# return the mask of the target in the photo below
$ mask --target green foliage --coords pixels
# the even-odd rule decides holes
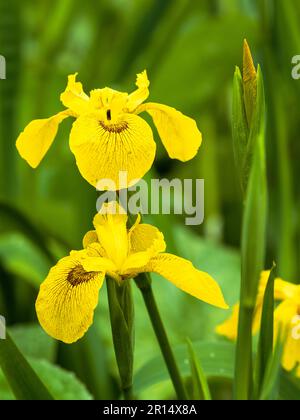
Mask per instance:
[[[220,378],[232,379],[234,370],[234,345],[230,343],[204,342],[194,342],[193,345],[196,356],[201,362],[204,373],[208,378]],[[157,356],[146,363],[136,374],[134,379],[135,391],[139,392],[158,383],[169,380],[169,376],[164,364],[161,356]],[[178,361],[181,372],[187,377],[191,375],[190,370],[188,352],[186,345],[182,345],[175,347],[175,354]]]
[[[212,400],[212,399],[207,380],[199,361],[197,358],[192,342],[188,339],[189,360],[191,368],[192,383],[193,387],[192,398],[194,400],[201,399],[208,400]]]
[[[91,400],[92,397],[83,385],[78,380],[73,373],[68,372],[44,360],[29,359],[30,363],[34,370],[45,384],[53,396],[57,400]],[[11,400],[15,399],[2,373],[0,371],[0,395],[2,400]],[[26,396],[26,399],[35,399],[37,398]]]
[[[22,400],[52,400],[53,397],[38,375],[16,346],[8,334],[7,335],[6,339],[0,341],[0,366],[16,398]]]

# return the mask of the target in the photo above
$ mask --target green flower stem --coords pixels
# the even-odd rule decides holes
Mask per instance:
[[[252,327],[254,307],[241,306],[239,314],[239,328],[237,345],[236,352],[236,362],[235,385],[235,398],[238,400],[249,400],[251,393],[252,395],[253,382],[253,378],[252,374],[253,370],[252,353]]]
[[[121,284],[119,284],[113,279],[107,276],[106,281],[111,325],[115,354],[120,376],[122,392],[126,400],[132,400],[134,399],[132,387],[134,352],[134,308],[131,290],[131,282],[125,281]]]
[[[187,400],[188,398],[183,381],[174,356],[162,321],[159,312],[152,289],[150,276],[146,274],[140,274],[135,280],[136,283],[142,294],[148,313],[165,361],[177,395],[179,400]]]
[[[131,385],[130,387],[124,388],[123,391],[124,399],[130,401],[135,400],[135,398],[133,394],[133,388]]]

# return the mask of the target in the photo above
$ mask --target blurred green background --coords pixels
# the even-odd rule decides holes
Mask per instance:
[[[269,189],[268,267],[276,259],[281,277],[299,283],[299,164],[300,154],[299,129],[300,81],[291,79],[292,57],[300,53],[300,5],[298,0],[90,0],[83,3],[78,0],[11,1],[0,3],[0,53],[7,59],[7,80],[0,80],[0,312],[4,316],[19,347],[33,362],[35,368],[58,398],[119,398],[118,379],[113,352],[105,289],[101,294],[94,325],[85,338],[75,345],[67,346],[55,342],[44,334],[36,321],[34,306],[38,288],[52,265],[71,250],[80,248],[82,236],[91,226],[91,220],[96,211],[97,194],[80,175],[67,145],[71,122],[63,122],[54,144],[39,168],[34,171],[17,155],[15,144],[16,137],[32,119],[48,117],[63,109],[58,97],[66,85],[67,75],[78,71],[86,92],[94,88],[108,86],[129,92],[133,90],[136,73],[146,69],[151,83],[150,100],[172,106],[195,118],[205,140],[196,159],[186,164],[169,160],[157,136],[158,153],[151,177],[205,178],[205,224],[196,228],[185,227],[183,218],[176,216],[154,216],[147,219],[161,228],[165,235],[169,251],[190,259],[198,267],[207,271],[219,281],[230,304],[237,302],[239,290],[239,253],[242,207],[242,199],[233,160],[231,132],[231,98],[234,67],[242,64],[242,39],[247,38],[252,48],[255,61],[261,62],[267,90],[268,124],[267,144]],[[183,342],[187,336],[193,340],[211,377],[224,379],[214,379],[214,391],[219,397],[230,398],[227,384],[232,373],[233,347],[215,337],[214,327],[228,315],[188,297],[159,277],[154,278],[154,290],[171,339],[183,370],[188,368]],[[140,398],[174,398],[140,295],[135,291],[136,325],[135,393]],[[12,394],[0,372],[0,399],[12,398]]]

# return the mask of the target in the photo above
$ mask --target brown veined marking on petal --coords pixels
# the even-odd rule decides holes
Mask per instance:
[[[99,122],[99,123],[102,128],[106,131],[110,133],[115,133],[119,134],[128,129],[128,123],[125,121],[120,123],[114,124],[110,124],[108,125],[106,124],[102,121]]]
[[[117,124],[122,123],[122,131],[119,130],[120,126],[116,127],[102,120],[95,120],[92,116],[80,117],[75,123],[73,129],[73,138],[71,132],[71,149],[76,157],[77,164],[82,174],[92,185],[96,185],[100,180],[107,179],[113,179],[118,185],[119,175],[119,171],[128,171],[128,180],[131,182],[142,177],[150,168],[154,160],[156,147],[150,126],[143,120],[139,117],[134,115],[127,115],[124,119]],[[80,142],[74,134],[83,133],[85,123],[87,126],[87,137],[84,141]],[[90,168],[87,164],[87,159],[82,159],[82,156],[87,158],[89,155],[94,155],[97,162],[97,168],[93,161]],[[99,154],[99,143],[103,152]],[[95,141],[98,137],[99,141]]]
[[[106,125],[100,120],[100,125],[106,133],[106,143],[109,148],[106,157],[106,164],[113,166],[115,157],[115,153],[116,149],[120,150],[118,146],[121,142],[125,146],[125,143],[127,147],[124,147],[128,152],[126,154],[122,154],[122,159],[120,167],[120,171],[127,167],[130,156],[134,151],[134,145],[131,138],[132,134],[132,129],[127,121],[122,122],[117,124]]]
[[[93,272],[86,272],[81,265],[76,265],[70,272],[67,277],[67,280],[69,284],[73,287],[75,287],[80,285],[84,283],[87,283],[93,280],[98,274],[99,273]]]

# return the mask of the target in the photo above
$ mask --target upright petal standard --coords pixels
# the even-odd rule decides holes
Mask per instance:
[[[28,163],[31,167],[36,168],[40,163],[49,149],[57,133],[59,125],[66,117],[76,118],[70,134],[70,148],[75,157],[78,168],[82,176],[92,185],[101,190],[107,189],[116,190],[129,187],[139,181],[150,169],[154,161],[156,148],[151,127],[138,115],[145,111],[150,114],[170,158],[180,160],[184,162],[193,158],[197,153],[202,141],[202,136],[195,121],[173,108],[164,105],[144,102],[149,96],[149,82],[146,71],[137,75],[136,90],[130,94],[107,88],[92,90],[88,96],[84,91],[81,83],[76,81],[77,74],[69,75],[67,87],[61,95],[61,101],[67,109],[52,117],[32,121],[19,136],[16,145],[20,154]],[[105,186],[104,180],[110,180],[109,188]],[[121,177],[119,173],[125,173],[126,177]]]
[[[197,269],[188,261],[173,255],[165,253],[166,246],[163,235],[156,227],[140,223],[140,217],[132,228],[127,229],[127,216],[124,211],[116,202],[103,206],[100,213],[95,216],[94,221],[95,230],[87,233],[83,239],[84,249],[80,251],[72,251],[70,255],[60,260],[56,266],[50,270],[49,275],[41,286],[36,305],[37,315],[41,324],[48,334],[57,339],[69,343],[75,342],[82,337],[93,321],[93,313],[98,301],[98,293],[103,284],[105,276],[109,276],[119,283],[125,282],[143,272],[155,272],[163,276],[177,287],[196,298],[215,306],[224,309],[228,308],[220,288],[215,280],[208,274]]]

